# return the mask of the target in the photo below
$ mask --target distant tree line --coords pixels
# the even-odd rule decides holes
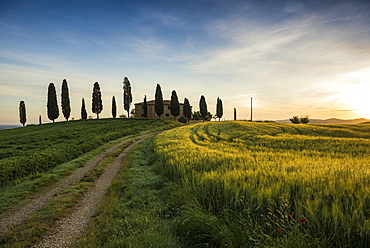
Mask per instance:
[[[179,120],[183,122],[188,122],[193,116],[193,119],[198,120],[208,121],[214,118],[218,118],[220,120],[223,115],[223,108],[222,101],[218,96],[216,106],[216,113],[214,117],[208,110],[206,101],[204,95],[202,95],[199,104],[199,111],[192,112],[190,103],[188,99],[184,97],[183,111],[183,115]],[[47,113],[48,119],[54,123],[60,114],[58,104],[56,89],[54,83],[49,83],[47,93]],[[61,111],[66,121],[69,121],[71,111],[71,107],[68,84],[66,79],[63,79],[61,89]],[[99,83],[95,82],[93,86],[91,111],[96,115],[98,120],[103,108],[102,94]],[[127,113],[127,117],[130,117],[130,110],[130,106],[133,100],[131,89],[131,84],[128,78],[124,76],[123,83],[123,106]],[[157,83],[155,93],[155,113],[160,119],[164,112],[163,96],[160,84]],[[171,92],[170,111],[175,120],[181,114],[177,92],[174,90]],[[26,122],[26,111],[25,102],[21,100],[19,107],[20,122],[24,127]],[[82,98],[81,109],[81,119],[87,119],[88,117],[85,100],[86,99]],[[117,108],[115,96],[112,96],[112,117],[116,119],[117,113]],[[148,112],[147,98],[145,94],[143,105],[143,114],[144,118],[147,118]],[[41,124],[41,114],[39,117],[39,124]]]

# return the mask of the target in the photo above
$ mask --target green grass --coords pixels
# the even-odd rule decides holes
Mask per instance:
[[[151,165],[148,148],[152,142],[152,138],[144,141],[137,145],[124,161],[124,168],[115,179],[103,204],[100,208],[98,215],[92,221],[85,234],[80,239],[76,247],[146,247],[171,248],[182,247],[173,231],[174,212],[176,212],[168,201],[167,196],[167,180],[162,176],[156,173]]]
[[[10,183],[15,183],[22,178],[33,175],[38,176],[38,174],[49,170],[60,164],[70,161],[108,142],[125,136],[134,135],[144,131],[150,131],[164,129],[171,127],[179,126],[179,122],[173,122],[168,120],[156,119],[102,119],[98,120],[84,120],[54,123],[0,131],[0,186]]]
[[[38,172],[30,174],[27,176],[2,186],[0,186],[0,218],[6,215],[13,210],[17,209],[21,205],[26,204],[29,200],[34,198],[41,194],[56,182],[69,175],[79,168],[83,166],[96,156],[103,152],[110,147],[123,141],[133,136],[168,128],[179,125],[177,122],[162,121],[154,121],[154,125],[149,125],[150,121],[146,120],[141,121],[137,120],[121,120],[124,125],[143,125],[142,127],[138,127],[135,129],[144,129],[140,132],[132,131],[131,135],[125,136],[121,138],[107,142],[101,146],[78,157],[68,162],[59,165],[45,172]],[[8,130],[10,134],[6,132],[1,133],[8,135],[2,136],[2,140],[9,140],[13,137],[20,137],[29,135],[27,130],[30,130],[30,134],[37,132],[40,137],[46,134],[43,129],[44,124],[40,126],[34,126],[12,130]],[[116,123],[116,120],[106,119],[104,120],[90,120],[86,122],[90,125],[90,129],[93,133],[93,129],[94,125],[99,130],[101,129],[101,125]],[[66,122],[61,125],[68,129],[73,129],[85,124],[85,122],[72,121],[74,122]],[[46,125],[50,132],[55,131],[59,129],[58,125],[52,127],[56,123]],[[70,141],[69,140],[65,140],[66,144]],[[109,130],[115,128],[106,128]],[[36,129],[40,127],[40,131]]]
[[[26,178],[14,185],[8,185],[1,187],[0,202],[0,219],[10,212],[27,203],[31,199],[33,199],[44,192],[50,189],[50,187],[60,180],[68,176],[91,161],[92,159],[112,146],[121,142],[127,139],[127,137],[108,142],[108,143],[75,159],[57,166],[49,171],[44,173],[39,173]]]

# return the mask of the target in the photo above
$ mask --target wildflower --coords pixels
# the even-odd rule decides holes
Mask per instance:
[[[301,218],[299,221],[300,223],[305,224],[307,221],[307,219],[305,218]]]
[[[280,228],[276,230],[279,232],[284,231],[282,230],[284,229]]]

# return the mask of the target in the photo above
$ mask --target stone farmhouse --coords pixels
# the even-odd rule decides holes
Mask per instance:
[[[169,100],[163,100],[164,107],[164,111],[162,115],[161,116],[162,119],[174,119],[174,116],[171,115],[171,101]],[[150,100],[152,101],[147,101],[147,118],[158,118],[157,114],[155,112],[155,100]],[[135,103],[135,118],[144,118],[144,102],[139,102],[141,103]],[[180,115],[175,118],[177,119],[182,116],[184,116],[183,111],[184,104],[180,102]]]

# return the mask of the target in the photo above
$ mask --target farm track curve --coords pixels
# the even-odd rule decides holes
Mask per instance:
[[[34,213],[51,200],[57,195],[64,190],[68,188],[72,185],[78,182],[83,178],[85,174],[92,170],[100,162],[108,155],[114,151],[118,148],[126,143],[139,139],[139,140],[132,144],[128,147],[118,156],[114,162],[110,167],[119,159],[122,161],[123,158],[132,147],[141,141],[158,133],[157,133],[152,133],[134,137],[119,143],[119,144],[113,146],[102,153],[93,159],[90,163],[83,167],[78,170],[66,178],[57,183],[52,189],[38,197],[34,199],[30,202],[20,208],[10,215],[0,219],[0,237],[4,235],[9,231],[16,226],[21,224],[24,220]],[[107,174],[111,169],[107,169],[107,170],[98,180],[95,184],[95,189],[99,180]],[[58,247],[53,245],[50,247]],[[86,193],[90,194],[91,192]]]

